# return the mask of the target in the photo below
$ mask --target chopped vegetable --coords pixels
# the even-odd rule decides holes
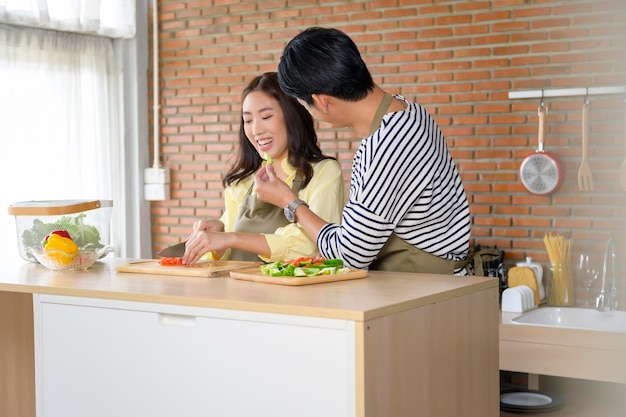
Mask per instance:
[[[181,257],[162,257],[159,262],[161,265],[170,266],[176,265],[180,265],[184,264],[182,262],[183,258]]]
[[[273,163],[273,159],[272,158],[269,154],[265,153],[264,155],[264,159],[266,160],[268,164],[272,164]]]
[[[282,276],[289,277],[291,276],[300,277],[338,274],[350,272],[350,268],[345,268],[342,259],[330,259],[306,257],[302,257],[291,261],[281,262],[278,261],[260,266],[260,270],[262,274],[272,276]]]

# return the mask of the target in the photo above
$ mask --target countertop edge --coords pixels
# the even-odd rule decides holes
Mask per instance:
[[[115,271],[116,265],[129,259],[111,258],[102,261],[98,268],[76,273],[57,273],[43,269],[40,265],[17,265],[2,272],[6,277],[0,277],[0,291],[22,293],[41,294],[187,306],[202,308],[211,308],[340,319],[362,322],[416,308],[425,305],[497,287],[499,281],[485,277],[464,277],[372,271],[367,279],[319,285],[309,289],[290,287],[236,280],[211,283],[211,280],[230,280],[230,277],[208,278],[173,278],[162,275],[128,274],[121,275]],[[316,288],[324,288],[323,293]],[[387,279],[390,285],[385,285]]]

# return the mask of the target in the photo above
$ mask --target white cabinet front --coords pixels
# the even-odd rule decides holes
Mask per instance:
[[[67,297],[35,295],[37,413],[39,417],[190,417],[198,416],[233,417],[269,416],[314,417],[355,416],[355,393],[354,323],[348,321],[237,311]]]

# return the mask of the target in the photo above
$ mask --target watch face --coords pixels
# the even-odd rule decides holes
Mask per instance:
[[[293,223],[295,221],[295,217],[294,212],[292,212],[289,208],[285,208],[284,210],[284,214],[286,218],[288,221]]]

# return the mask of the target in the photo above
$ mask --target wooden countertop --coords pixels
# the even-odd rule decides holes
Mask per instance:
[[[233,279],[228,276],[205,278],[126,273],[116,272],[115,267],[135,260],[108,256],[84,271],[70,271],[66,272],[49,270],[41,265],[18,259],[0,259],[3,267],[0,273],[0,291],[62,295],[120,300],[251,311],[364,321],[438,301],[498,286],[498,280],[485,277],[467,277],[427,274],[419,274],[370,271],[368,278],[346,281],[294,287],[251,282]]]

